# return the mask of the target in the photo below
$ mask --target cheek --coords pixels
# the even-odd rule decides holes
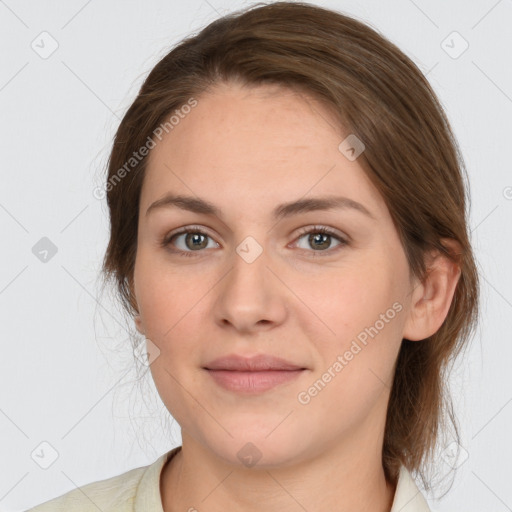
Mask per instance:
[[[210,287],[207,278],[195,277],[184,268],[178,269],[174,272],[171,266],[160,263],[155,259],[141,257],[136,266],[135,272],[136,290],[147,338],[157,345],[160,351],[159,355],[150,366],[152,377],[162,401],[180,425],[188,425],[190,418],[202,414],[198,404],[190,398],[189,392],[195,389],[197,384],[201,353],[196,340],[204,340],[197,332],[205,322],[206,308],[205,295]]]
[[[344,426],[361,424],[374,406],[391,387],[394,366],[401,342],[401,324],[405,309],[399,301],[400,296],[385,265],[362,268],[353,267],[328,280],[320,280],[321,287],[309,285],[301,288],[300,295],[308,298],[307,305],[311,311],[295,316],[301,324],[299,329],[315,347],[317,356],[308,388],[301,389],[303,399],[311,401],[304,409],[323,418],[325,428],[335,430]]]
[[[360,264],[354,264],[324,278],[308,280],[301,279],[300,289],[297,294],[301,297],[307,297],[306,304],[307,308],[294,316],[300,324],[299,330],[315,345],[318,358],[314,373],[320,376],[329,371],[341,377],[333,379],[332,392],[341,393],[349,402],[351,397],[357,396],[361,397],[366,393],[370,396],[381,391],[383,382],[389,382],[401,341],[401,329],[405,312],[398,285],[400,276],[394,273],[392,261],[384,261],[380,258],[373,264],[369,261]],[[343,359],[340,364],[338,356]],[[339,364],[344,367],[341,371]]]
[[[189,315],[194,313],[195,309],[208,289],[208,279],[195,277],[193,273],[192,267],[172,265],[165,261],[165,257],[151,257],[148,250],[146,254],[143,250],[137,255],[134,276],[137,301],[140,307],[141,317],[148,332],[157,339],[165,339],[171,336],[183,325],[189,321]]]
[[[379,319],[379,315],[389,309],[398,296],[397,292],[394,288],[393,281],[388,265],[383,264],[379,266],[373,265],[369,262],[355,262],[330,272],[325,272],[305,279],[303,275],[295,276],[295,283],[290,283],[290,287],[302,301],[303,305],[299,306],[300,302],[294,301],[298,307],[303,308],[302,313],[296,315],[297,321],[302,322],[302,329],[311,334],[317,333],[318,337],[323,340],[332,340],[327,344],[341,349],[345,341]]]
[[[163,401],[176,419],[186,421],[186,415],[182,420],[181,413],[185,403],[190,407],[195,407],[186,391],[195,388],[203,358],[204,345],[208,343],[207,335],[213,331],[208,326],[208,320],[211,316],[209,292],[218,280],[203,274],[193,273],[192,266],[173,269],[168,263],[161,262],[162,258],[141,257],[136,264],[135,274],[137,298],[147,337],[159,348],[159,355],[150,366],[154,382]]]

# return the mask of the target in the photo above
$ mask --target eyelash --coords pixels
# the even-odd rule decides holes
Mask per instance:
[[[326,253],[327,255],[331,255],[349,244],[349,242],[330,229],[324,226],[314,226],[311,228],[304,228],[301,230],[297,239],[301,238],[307,234],[322,234],[331,236],[341,243],[333,249],[328,249],[324,251],[312,251],[305,250],[306,252],[313,253],[312,257],[325,256],[322,254],[314,254],[317,253]],[[193,226],[184,228],[180,231],[167,236],[161,241],[161,246],[166,249],[174,238],[182,234],[195,233],[201,234],[211,238],[213,238],[198,227]],[[180,256],[189,257],[193,257],[198,256],[193,252],[203,252],[201,251],[184,251],[177,249],[179,250],[171,250],[171,252]]]

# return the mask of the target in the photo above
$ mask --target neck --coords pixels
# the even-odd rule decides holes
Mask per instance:
[[[299,510],[335,510],[339,512],[390,512],[397,483],[387,482],[381,462],[382,444],[376,443],[373,437],[363,440],[366,444],[350,442],[343,445],[327,446],[325,450],[313,456],[304,456],[292,465],[263,469],[256,466],[249,468],[229,464],[182,432],[182,448],[161,471],[161,493],[164,512],[197,511],[222,512],[226,510],[240,509],[249,512],[295,512]]]

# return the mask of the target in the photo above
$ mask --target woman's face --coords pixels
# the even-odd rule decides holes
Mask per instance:
[[[133,286],[140,314],[136,326],[161,351],[150,367],[159,395],[188,440],[226,460],[239,465],[247,454],[264,466],[289,464],[342,446],[358,458],[360,448],[380,456],[387,404],[398,352],[407,327],[412,286],[406,257],[384,201],[365,175],[357,157],[340,144],[349,134],[341,134],[332,115],[321,104],[291,91],[267,86],[245,90],[231,83],[197,98],[198,102],[151,151],[140,201],[138,243]],[[234,354],[246,357],[261,354],[277,356],[303,368],[269,389],[226,389],[206,368],[213,359]],[[147,209],[168,194],[194,199],[196,203],[184,202]],[[357,209],[344,203],[323,209],[320,200],[344,197],[363,205]],[[213,214],[200,205],[203,200],[217,210]],[[283,206],[305,201],[303,207]],[[189,233],[194,226],[200,234]],[[325,226],[327,234],[317,231]]]

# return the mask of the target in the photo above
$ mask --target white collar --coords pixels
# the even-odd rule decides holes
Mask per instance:
[[[403,464],[400,469],[397,485],[393,502],[390,512],[431,512],[429,507],[424,497],[418,488],[412,476],[406,467]]]

